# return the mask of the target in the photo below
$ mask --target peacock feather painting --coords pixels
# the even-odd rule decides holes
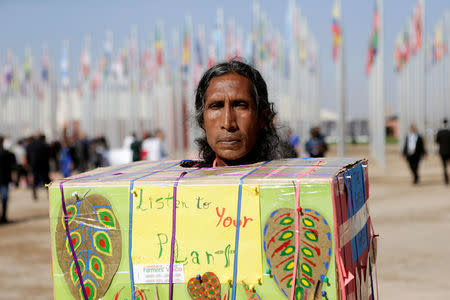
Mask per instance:
[[[81,274],[81,278],[88,299],[97,299],[104,296],[120,263],[122,252],[122,240],[119,223],[108,200],[101,195],[96,194],[80,197],[76,193],[65,201],[67,216],[68,229],[70,236],[70,241],[67,237],[63,209],[60,210],[55,236],[57,258],[67,284],[75,299],[84,299],[77,269],[69,242],[71,243],[75,252]]]

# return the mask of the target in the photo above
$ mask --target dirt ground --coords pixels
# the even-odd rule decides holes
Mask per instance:
[[[383,170],[370,161],[367,144],[347,147],[347,156],[369,158],[370,194],[370,210],[376,232],[380,235],[377,264],[378,284],[380,299],[450,299],[450,281],[447,277],[450,269],[449,251],[450,247],[450,186],[444,186],[440,162],[437,155],[429,155],[420,166],[421,182],[413,187],[410,173],[405,162],[398,153],[397,145],[389,146],[387,156],[387,168]],[[50,236],[47,194],[45,190],[39,191],[39,201],[33,201],[30,190],[21,188],[11,190],[9,206],[9,218],[11,222],[7,224],[0,224],[0,299],[53,299],[52,289],[50,249]],[[335,150],[332,146],[330,156],[334,156]]]

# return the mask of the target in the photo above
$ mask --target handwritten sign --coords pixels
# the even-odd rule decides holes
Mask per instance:
[[[185,186],[179,185],[177,191],[177,197],[175,258],[174,263],[184,264],[185,279],[210,271],[216,274],[221,282],[226,282],[233,277],[233,272],[238,192],[238,186]],[[172,231],[173,187],[168,186],[142,187],[135,186],[137,192],[133,198],[132,260],[134,264],[145,265],[170,264],[170,255]],[[244,185],[242,191],[238,272],[238,282],[256,283],[262,276],[262,269],[259,196],[259,187],[255,185]]]

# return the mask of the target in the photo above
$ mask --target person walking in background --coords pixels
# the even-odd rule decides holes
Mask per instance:
[[[53,140],[49,145],[49,151],[50,171],[52,172],[56,172],[60,171],[59,164],[59,156],[61,149],[61,145],[60,141],[56,140]]]
[[[141,159],[141,149],[142,143],[137,137],[136,133],[134,133],[132,134],[133,140],[130,145],[130,148],[132,152],[132,160],[133,162],[138,161]]]
[[[320,128],[318,127],[313,127],[310,131],[311,138],[310,136],[310,138],[305,145],[305,149],[312,158],[323,157],[325,156],[325,154],[328,150],[328,149],[327,145],[323,136],[320,132]]]
[[[15,186],[19,188],[21,180],[24,177],[25,185],[28,186],[28,173],[26,167],[26,156],[24,144],[23,139],[21,139],[14,145],[13,150],[12,150],[15,156],[16,160],[16,169]]]
[[[436,136],[436,142],[439,146],[439,153],[441,157],[443,166],[445,184],[449,184],[449,179],[447,171],[447,164],[449,160],[450,162],[450,129],[448,125],[448,120],[445,118],[443,121],[443,128],[441,128],[438,132]]]
[[[87,171],[89,169],[90,155],[90,142],[85,133],[81,132],[79,137],[75,142],[75,149],[77,160],[78,161],[77,168],[80,173]],[[66,145],[69,146],[68,142]]]
[[[46,143],[45,136],[37,132],[32,142],[28,146],[26,150],[27,154],[27,159],[33,175],[33,184],[32,188],[33,194],[33,199],[37,201],[37,188],[46,184],[50,183],[49,172],[49,159],[49,145]]]
[[[145,139],[142,143],[142,153],[144,154],[142,158],[145,160],[154,161],[158,161],[166,159],[168,157],[163,143],[164,139],[164,135],[162,130],[161,129],[157,129],[153,137],[149,137]]]
[[[298,157],[300,153],[299,154],[299,149],[300,139],[298,135],[294,133],[292,129],[290,127],[288,130],[287,136],[288,134],[288,141],[290,146],[295,152],[295,157]]]
[[[109,148],[108,143],[104,135],[102,133],[92,140],[91,145],[93,153],[92,157],[93,161],[93,166],[96,168],[109,166],[108,155]]]
[[[74,167],[74,165],[72,157],[70,152],[70,148],[66,139],[62,139],[61,144],[61,148],[59,156],[59,164],[61,172],[62,173],[64,177],[69,177]]]
[[[423,139],[419,133],[418,135],[417,129],[415,125],[411,124],[409,133],[406,137],[405,142],[403,149],[403,154],[408,162],[412,173],[413,173],[413,184],[417,184],[419,181],[419,177],[418,170],[420,161],[426,154]]]
[[[0,194],[2,202],[2,214],[0,219],[0,223],[8,223],[7,216],[8,193],[9,189],[9,184],[12,180],[11,174],[15,164],[15,158],[14,154],[4,148],[3,149],[4,139],[1,135],[0,138]]]

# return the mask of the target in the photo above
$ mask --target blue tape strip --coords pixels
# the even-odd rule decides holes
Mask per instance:
[[[238,253],[239,243],[240,221],[241,206],[242,194],[242,189],[243,181],[245,178],[253,173],[261,167],[270,162],[272,160],[268,160],[259,166],[240,178],[239,185],[238,197],[237,210],[236,226],[235,247],[235,252],[233,272],[233,279],[232,296],[232,300],[236,300],[236,284],[237,275]]]
[[[157,170],[143,176],[134,179],[130,181],[129,200],[130,205],[129,210],[129,258],[130,272],[131,294],[132,300],[135,300],[134,278],[133,269],[131,250],[132,248],[132,227],[133,205],[133,196],[132,191],[134,187],[134,183],[135,181],[143,178],[163,171],[173,167],[180,164],[183,161],[178,161],[178,162],[167,167],[163,169]]]
[[[345,180],[344,180],[347,192],[348,214],[349,218],[356,214],[359,211],[366,201],[366,195],[364,177],[364,171],[361,162],[351,169],[345,172]],[[354,263],[367,247],[368,245],[368,231],[367,224],[366,224],[357,235],[351,240],[352,254],[352,259]],[[348,175],[351,178],[347,178]]]

